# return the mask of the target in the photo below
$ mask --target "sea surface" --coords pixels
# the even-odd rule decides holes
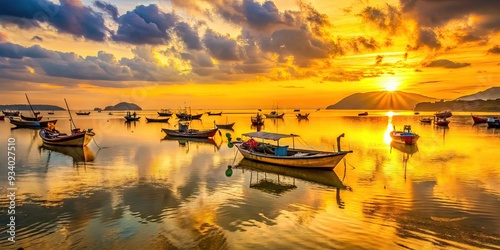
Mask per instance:
[[[79,128],[93,128],[97,135],[85,150],[43,146],[36,129],[13,129],[8,120],[0,121],[0,249],[164,249],[500,249],[500,130],[487,128],[485,124],[473,125],[470,114],[455,112],[447,128],[419,123],[420,116],[433,114],[427,111],[415,116],[411,111],[370,111],[367,117],[357,117],[360,111],[340,110],[301,110],[310,113],[309,120],[298,120],[292,110],[285,110],[285,119],[267,119],[261,128],[251,127],[250,118],[257,110],[224,110],[221,116],[203,115],[202,119],[193,121],[192,128],[209,129],[216,123],[236,122],[233,130],[222,130],[211,140],[181,140],[166,137],[160,128],[177,128],[177,119],[171,118],[169,123],[147,123],[144,117],[156,117],[155,111],[141,111],[137,114],[143,118],[138,122],[126,123],[122,113],[93,112],[88,116],[72,116]],[[283,140],[280,144],[294,143],[295,147],[337,150],[337,136],[344,133],[340,146],[344,150],[354,150],[332,171],[288,169],[244,160],[235,147],[229,147],[227,133],[234,140],[243,134],[258,130],[272,132],[300,134],[294,141]],[[389,131],[409,124],[421,137],[416,146],[392,145]],[[50,116],[45,110],[43,117],[57,119],[57,128],[63,132],[70,131],[69,115],[61,110]],[[15,153],[15,180],[8,181],[8,151]],[[15,216],[15,242],[9,241],[11,216]],[[7,149],[8,142],[14,140],[15,151]],[[8,214],[13,208],[15,215]]]

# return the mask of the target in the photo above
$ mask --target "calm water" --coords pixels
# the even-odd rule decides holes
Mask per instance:
[[[468,113],[454,114],[447,129],[420,124],[419,117],[409,112],[370,112],[369,117],[357,117],[358,111],[313,111],[308,120],[298,121],[290,110],[282,120],[266,120],[263,131],[301,134],[301,139],[295,139],[296,146],[333,150],[338,134],[345,133],[340,146],[355,151],[332,171],[295,171],[244,161],[236,149],[227,147],[226,133],[231,133],[233,139],[254,130],[250,125],[250,114],[231,114],[219,116],[204,116],[201,121],[193,121],[193,127],[211,128],[214,122],[237,122],[233,131],[223,130],[212,140],[190,141],[165,139],[161,127],[175,127],[176,118],[166,124],[139,122],[126,124],[121,114],[93,113],[87,117],[74,117],[80,128],[92,127],[98,135],[86,150],[68,150],[64,148],[44,148],[36,130],[26,129],[12,129],[9,121],[0,121],[0,193],[0,249],[23,247],[27,249],[477,249],[500,249],[500,130],[487,129],[485,125],[474,126]],[[7,177],[7,138],[16,138],[16,220],[15,243],[8,242],[9,204]],[[408,123],[421,136],[417,147],[391,146],[389,132],[394,125],[399,128]],[[57,124],[61,131],[69,128],[68,116],[63,111],[49,117],[60,119]],[[155,113],[143,111],[138,115],[152,117]],[[227,165],[235,166],[230,174]]]

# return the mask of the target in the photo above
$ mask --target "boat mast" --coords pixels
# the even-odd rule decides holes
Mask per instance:
[[[37,116],[34,111],[28,97],[26,93],[25,94],[25,95],[29,105],[34,117],[38,117]]]
[[[70,131],[72,131],[71,124],[75,127],[73,128],[77,128],[72,117],[69,107],[65,98],[64,99],[65,103],[69,114],[71,123],[70,124]]]

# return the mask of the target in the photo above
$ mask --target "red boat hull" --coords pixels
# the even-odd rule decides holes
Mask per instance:
[[[475,116],[471,115],[472,118],[475,124],[482,123],[487,123],[488,118],[487,117],[483,117]]]

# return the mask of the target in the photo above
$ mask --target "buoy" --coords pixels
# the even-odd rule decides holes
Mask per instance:
[[[227,177],[231,177],[233,173],[232,168],[229,164],[227,171],[226,169],[225,174]]]
[[[229,148],[231,148],[235,145],[233,143],[229,142],[227,143],[229,144],[227,144]]]

